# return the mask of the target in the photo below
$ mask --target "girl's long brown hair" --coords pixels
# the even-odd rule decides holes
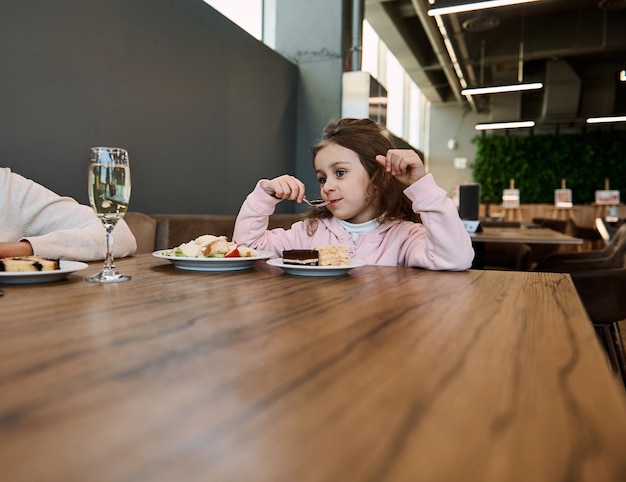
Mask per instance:
[[[324,129],[322,137],[315,142],[312,147],[313,159],[321,149],[332,143],[351,150],[357,154],[370,179],[370,185],[368,190],[375,215],[381,222],[397,219],[419,222],[419,215],[413,211],[411,202],[403,192],[406,187],[376,161],[376,155],[385,155],[389,149],[393,149],[394,145],[387,130],[377,123],[369,119],[343,118],[328,124]],[[306,217],[312,220],[333,217],[327,207],[311,209]],[[315,223],[309,223],[310,229],[315,230]]]

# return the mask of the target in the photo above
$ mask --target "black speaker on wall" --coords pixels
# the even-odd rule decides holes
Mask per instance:
[[[462,220],[479,220],[480,192],[480,184],[463,184],[459,186],[459,213]]]

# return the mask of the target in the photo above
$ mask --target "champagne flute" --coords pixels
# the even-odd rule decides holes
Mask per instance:
[[[106,233],[106,253],[103,270],[99,273],[85,279],[90,282],[118,282],[130,280],[130,276],[118,272],[115,267],[112,251],[113,239],[113,231],[118,221],[122,219],[127,210],[131,191],[130,171],[128,153],[125,149],[114,147],[93,147],[91,151],[89,165],[88,186],[90,203],[95,213],[100,219],[104,226]]]

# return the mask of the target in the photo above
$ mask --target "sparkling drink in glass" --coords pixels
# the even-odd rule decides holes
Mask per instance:
[[[93,147],[91,151],[89,165],[88,186],[90,203],[95,213],[104,225],[106,236],[106,252],[103,270],[99,273],[85,279],[91,282],[118,282],[130,280],[130,276],[121,274],[116,270],[112,253],[113,239],[113,231],[118,221],[122,219],[127,210],[131,191],[130,167],[128,153],[125,149],[114,147]]]

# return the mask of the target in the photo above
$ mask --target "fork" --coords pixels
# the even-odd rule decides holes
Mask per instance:
[[[314,200],[310,200],[310,201],[305,198],[302,200],[307,204],[312,207],[322,207],[327,205],[330,204],[330,201],[325,201],[321,199]],[[265,185],[264,185],[260,187],[262,187],[264,191],[273,196],[276,194],[274,189],[269,186]]]

